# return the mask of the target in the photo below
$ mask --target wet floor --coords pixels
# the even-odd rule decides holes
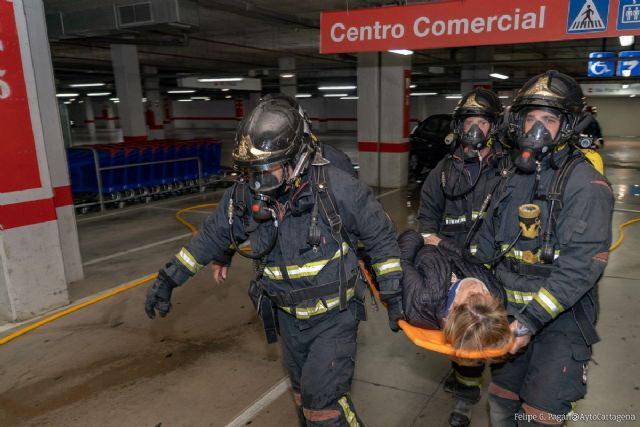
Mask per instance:
[[[173,294],[174,311],[165,319],[148,320],[142,309],[146,289],[144,285],[91,306],[42,327],[0,347],[0,426],[213,426],[244,425],[272,427],[297,425],[291,396],[287,389],[278,346],[267,345],[246,293],[248,281],[252,276],[252,264],[242,259],[235,259],[226,284],[214,285],[207,268]],[[390,333],[385,314],[369,308],[369,321],[361,323],[353,399],[362,417],[370,427],[445,426],[453,401],[441,388],[450,365],[446,358],[412,345],[404,335]],[[77,302],[155,271],[187,241],[188,230],[173,218],[178,209],[218,200],[222,191],[194,194],[77,217],[86,278],[70,286],[71,299]],[[634,415],[640,421],[640,367],[637,355],[640,339],[636,313],[640,300],[640,268],[637,251],[640,246],[640,225],[627,228],[623,245],[612,255],[600,287],[602,314],[599,326],[602,342],[596,345],[589,375],[588,397],[577,405],[577,413]],[[640,139],[608,140],[603,152],[608,176],[617,198],[614,226],[640,215]],[[379,190],[380,201],[400,230],[416,227],[417,185],[402,190]],[[355,134],[332,134],[323,136],[324,141],[340,146],[355,158]],[[488,426],[485,398],[474,409],[472,426]],[[185,214],[186,219],[198,225],[209,211],[201,210]],[[223,151],[229,150],[233,132],[207,132],[226,141]],[[577,426],[612,425],[594,421],[571,424]],[[637,421],[618,425],[639,425]],[[11,325],[3,325],[5,335]]]

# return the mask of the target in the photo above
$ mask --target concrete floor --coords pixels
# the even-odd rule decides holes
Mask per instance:
[[[174,294],[172,314],[165,318],[149,321],[142,310],[146,286],[141,286],[74,313],[20,337],[0,348],[0,426],[253,426],[276,427],[297,425],[291,395],[286,385],[279,347],[265,344],[261,328],[245,292],[252,273],[251,263],[237,258],[224,285],[215,285],[207,268]],[[385,313],[369,309],[369,321],[361,323],[353,399],[362,417],[371,427],[446,426],[453,399],[441,389],[450,365],[447,359],[413,345],[402,335],[389,332]],[[173,218],[177,209],[219,199],[221,191],[180,197],[77,218],[86,278],[69,286],[74,303],[156,271],[187,239],[187,230]],[[589,394],[578,406],[578,414],[632,414],[640,421],[640,368],[637,353],[640,341],[636,311],[640,301],[640,268],[636,252],[640,245],[640,225],[626,228],[624,245],[613,254],[600,286],[602,313],[599,329],[603,339],[597,346],[589,373]],[[640,140],[609,139],[603,153],[617,199],[614,226],[640,215]],[[400,230],[416,227],[417,188],[411,186],[397,191],[382,190],[379,199]],[[354,134],[331,134],[323,138],[355,154]],[[489,425],[485,399],[474,409],[473,426]],[[208,212],[195,210],[184,217],[198,225]],[[614,425],[595,421],[569,424],[577,426]],[[3,336],[18,328],[14,325],[0,325]],[[230,142],[231,133],[213,133]],[[638,420],[618,425],[640,425]]]

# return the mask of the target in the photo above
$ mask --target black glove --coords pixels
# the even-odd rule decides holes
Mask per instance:
[[[147,315],[150,319],[154,319],[156,315],[155,311],[157,310],[160,317],[165,317],[170,310],[172,305],[170,301],[172,292],[175,285],[171,279],[161,270],[152,286],[148,289],[144,308]]]
[[[405,315],[403,310],[402,301],[402,297],[398,295],[386,300],[389,322],[390,329],[394,332],[398,332],[400,329],[398,322],[400,320],[406,320]]]

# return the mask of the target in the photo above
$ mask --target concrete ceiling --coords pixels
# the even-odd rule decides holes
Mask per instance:
[[[110,43],[136,43],[141,65],[155,65],[163,77],[161,84],[165,87],[175,87],[175,76],[184,73],[205,73],[209,75],[255,75],[263,79],[264,92],[278,91],[278,59],[282,57],[295,57],[299,91],[313,93],[319,83],[354,83],[358,59],[352,54],[319,55],[319,17],[322,10],[340,10],[398,4],[390,1],[367,0],[179,0],[189,2],[197,8],[199,27],[187,31],[167,26],[136,31],[118,32],[91,37],[51,40],[51,49],[56,77],[60,87],[73,82],[99,79],[112,83]],[[493,67],[494,71],[513,76],[508,80],[493,82],[496,90],[509,90],[519,86],[531,76],[552,68],[569,74],[579,79],[585,79],[588,52],[600,50],[618,51],[630,49],[620,47],[617,39],[591,39],[574,41],[494,46],[492,59],[482,61],[476,60],[476,48],[440,49],[417,51],[412,58],[413,81],[419,88],[444,92],[458,92],[460,87],[460,72],[463,68],[478,67]],[[113,4],[137,3],[142,0],[82,0],[44,0],[46,13],[64,12]],[[434,67],[444,67],[444,73],[432,73]]]

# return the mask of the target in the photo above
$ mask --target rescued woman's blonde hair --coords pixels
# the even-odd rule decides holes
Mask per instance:
[[[467,299],[452,310],[445,319],[443,331],[446,339],[455,350],[476,351],[503,348],[512,341],[513,335],[510,329],[506,310],[498,300],[489,294],[478,294],[470,294]],[[477,360],[455,358],[458,363],[464,365],[478,364]],[[472,279],[481,283],[478,279]]]

